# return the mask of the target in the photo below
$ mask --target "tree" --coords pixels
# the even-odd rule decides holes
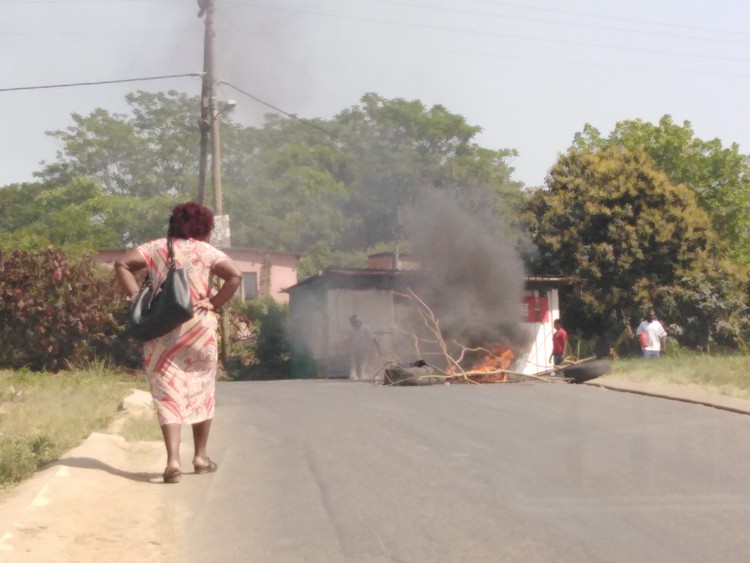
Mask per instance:
[[[0,228],[0,246],[10,249],[42,250],[50,246],[63,249],[71,255],[76,256],[102,248],[128,246],[160,236],[164,236],[169,212],[176,202],[175,197],[169,195],[145,199],[132,196],[113,196],[108,194],[95,179],[77,177],[67,183],[59,185],[25,184],[8,186],[0,190],[0,214],[4,228]]]
[[[743,263],[750,263],[750,181],[748,157],[740,153],[737,143],[725,148],[719,139],[705,141],[697,137],[689,121],[684,121],[682,125],[675,124],[669,115],[664,115],[657,125],[637,119],[618,122],[608,138],[603,138],[598,130],[588,125],[575,137],[574,146],[579,149],[598,150],[615,146],[644,150],[651,156],[658,168],[665,172],[673,184],[684,184],[693,191],[699,204],[711,217],[713,228],[724,244],[732,258]]]
[[[693,192],[682,185],[674,185],[644,151],[612,146],[593,151],[573,147],[558,159],[548,175],[545,187],[534,191],[528,199],[525,217],[531,228],[531,235],[539,251],[534,267],[537,274],[578,276],[584,283],[582,292],[569,295],[568,307],[564,314],[567,324],[590,336],[607,334],[611,339],[639,320],[644,309],[653,306],[659,315],[670,314],[669,322],[700,333],[685,335],[685,340],[691,343],[704,342],[711,331],[709,326],[699,327],[689,322],[690,311],[674,305],[691,301],[694,307],[701,307],[700,297],[695,291],[695,281],[705,272],[715,272],[718,278],[721,270],[715,238],[708,215],[697,205]]]
[[[232,245],[307,253],[315,270],[337,260],[349,263],[374,248],[393,247],[403,235],[403,213],[423,189],[446,191],[481,223],[497,233],[499,216],[514,217],[521,201],[520,184],[511,179],[512,169],[507,163],[514,151],[485,149],[472,142],[481,128],[467,124],[465,118],[438,105],[428,108],[417,100],[389,99],[367,93],[358,104],[327,120],[305,121],[270,115],[262,128],[240,126],[225,118],[222,134],[224,208],[231,218]],[[174,92],[156,94],[137,92],[126,97],[132,114],[124,115],[97,109],[86,116],[74,114],[71,127],[49,133],[63,143],[57,158],[38,174],[42,182],[22,197],[36,221],[48,221],[56,201],[62,218],[71,222],[73,238],[88,236],[78,227],[103,230],[90,238],[97,244],[133,244],[163,233],[166,216],[175,202],[196,196],[199,134],[196,122],[199,99]],[[44,208],[36,195],[70,190],[79,183],[97,187],[95,192],[81,191],[91,202],[75,211],[57,196]]]
[[[134,115],[113,114],[99,107],[87,116],[72,114],[74,124],[66,129],[47,132],[62,143],[63,149],[58,151],[57,160],[49,164],[37,175],[47,184],[65,184],[77,177],[96,178],[108,194],[142,197],[155,197],[167,194],[194,198],[197,191],[197,174],[199,135],[196,118],[199,113],[199,100],[174,91],[163,93],[136,92],[125,97]]]
[[[97,248],[117,245],[119,234],[106,224],[106,204],[103,190],[93,181],[79,178],[64,186],[54,187],[32,184],[10,186],[0,190],[0,201],[5,228],[0,233],[0,245],[9,248],[23,248],[29,250],[41,250],[49,246],[64,248],[76,255]]]
[[[342,179],[352,192],[352,197],[347,203],[346,216],[358,218],[358,222],[347,232],[346,240],[361,247],[371,247],[381,242],[397,240],[402,234],[401,213],[405,207],[414,204],[421,189],[437,189],[448,193],[479,221],[494,222],[503,212],[513,208],[512,203],[521,200],[504,197],[509,194],[519,196],[521,183],[511,181],[512,170],[505,160],[515,155],[515,151],[482,149],[472,141],[482,128],[468,124],[463,116],[450,113],[445,107],[437,105],[428,109],[418,100],[409,101],[402,99],[388,100],[370,92],[362,97],[360,105],[341,112],[336,118],[337,138],[344,156],[345,167],[342,171]]]
[[[493,228],[500,214],[512,215],[511,210],[521,202],[520,184],[511,180],[512,169],[505,163],[513,151],[484,149],[471,142],[481,128],[468,125],[462,116],[449,113],[442,105],[427,109],[420,101],[388,100],[374,94],[366,94],[359,105],[346,109],[331,120],[299,121],[270,116],[262,129],[230,127],[226,136],[224,168],[225,200],[231,216],[233,244],[304,252],[313,255],[313,262],[319,266],[343,252],[353,255],[386,245],[392,247],[403,235],[403,210],[415,202],[421,189],[435,189],[450,192],[463,207]]]
[[[339,154],[321,132],[302,123],[270,116],[264,129],[230,129],[224,161],[225,206],[229,211],[232,223],[232,241],[234,245],[313,253],[324,252],[336,244],[347,222],[343,212],[343,203],[349,196],[348,189],[334,176]]]

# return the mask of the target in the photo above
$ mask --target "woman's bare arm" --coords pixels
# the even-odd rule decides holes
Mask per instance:
[[[114,266],[117,280],[120,286],[127,294],[131,295],[139,291],[139,285],[133,273],[146,267],[147,264],[145,259],[137,249],[130,249],[114,262]]]
[[[218,310],[230,300],[240,285],[241,281],[241,273],[239,269],[231,259],[227,259],[215,264],[211,273],[222,279],[224,283],[218,292],[209,300],[214,310]]]

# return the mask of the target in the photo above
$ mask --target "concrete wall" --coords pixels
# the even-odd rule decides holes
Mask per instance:
[[[524,304],[530,306],[534,303],[546,303],[546,307],[539,308],[537,311],[529,310],[524,325],[530,330],[532,337],[528,351],[519,358],[515,365],[515,371],[530,375],[542,372],[552,368],[553,364],[549,360],[552,349],[553,322],[560,317],[558,289],[552,288],[547,290],[526,291],[524,297]]]

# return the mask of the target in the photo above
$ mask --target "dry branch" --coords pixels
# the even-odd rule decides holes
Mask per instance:
[[[400,333],[407,335],[419,357],[437,356],[447,368],[440,368],[434,365],[428,365],[430,373],[418,373],[413,369],[428,366],[409,366],[405,367],[397,362],[384,369],[384,384],[392,384],[396,378],[402,385],[408,379],[418,384],[424,380],[475,384],[493,382],[508,382],[510,377],[523,380],[527,377],[523,374],[508,372],[507,367],[511,360],[499,356],[489,349],[481,347],[471,348],[453,340],[452,344],[461,350],[457,358],[452,355],[442,333],[439,319],[427,304],[413,290],[408,289],[406,293],[394,292],[398,296],[409,300],[413,305],[430,337],[428,338],[420,336],[412,325],[407,321],[409,332],[398,329]],[[467,353],[485,353],[485,359],[490,365],[486,368],[465,370],[462,366]],[[427,344],[437,347],[438,351],[425,354],[422,347]]]

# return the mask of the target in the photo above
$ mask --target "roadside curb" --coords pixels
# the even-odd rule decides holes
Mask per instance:
[[[144,408],[152,409],[153,401],[152,397],[149,392],[137,389],[133,389],[130,395],[123,399],[123,406],[125,410]]]
[[[121,404],[121,413],[114,420],[107,429],[107,433],[118,434],[121,432],[126,420],[130,417],[142,416],[154,411],[153,400],[150,393],[142,390],[132,389],[131,394],[124,398]]]
[[[52,561],[47,552],[30,556],[41,545],[50,550],[53,545],[56,554],[55,561],[90,561],[85,557],[76,555],[77,551],[98,542],[111,549],[112,533],[124,535],[123,529],[128,529],[126,545],[133,538],[143,538],[149,531],[127,517],[128,510],[120,508],[132,503],[131,512],[143,503],[142,487],[161,483],[161,461],[164,446],[159,442],[129,443],[116,432],[128,417],[145,415],[153,410],[151,394],[140,390],[133,390],[122,402],[120,412],[109,428],[101,432],[93,432],[79,444],[23,481],[6,489],[0,499],[0,561]],[[118,510],[111,513],[99,506],[103,499],[111,500],[111,495],[116,491],[126,491],[117,501]],[[85,529],[79,530],[72,526],[76,519],[91,513],[94,509],[100,514],[95,522],[89,522]],[[159,542],[153,537],[146,548],[158,550]],[[117,556],[111,562],[130,560]],[[135,460],[145,460],[142,468]],[[147,523],[152,515],[143,516]]]
[[[650,384],[641,384],[622,381],[606,381],[590,380],[582,384],[607,390],[629,393],[699,405],[744,415],[750,415],[750,400],[740,399],[696,389],[674,385]]]

